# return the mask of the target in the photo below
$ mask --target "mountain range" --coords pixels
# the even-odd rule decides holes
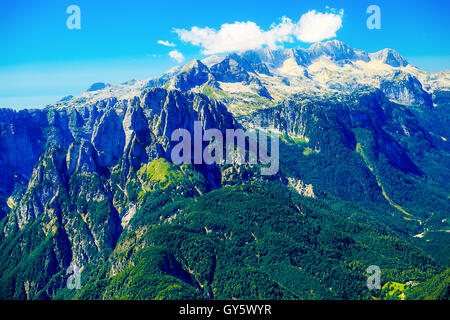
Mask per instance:
[[[0,299],[449,299],[450,201],[450,71],[430,73],[414,67],[395,50],[385,49],[375,53],[365,53],[336,40],[312,45],[309,49],[260,49],[191,61],[156,78],[130,81],[119,85],[95,83],[78,97],[68,96],[55,103],[36,110],[0,109]],[[257,165],[176,165],[171,162],[172,133],[181,127],[193,133],[195,121],[200,121],[203,129],[256,129],[278,134],[280,138],[280,171],[274,176],[262,177]],[[378,265],[382,272],[382,289],[373,291],[366,287],[367,267]],[[80,290],[71,290],[66,286],[67,270],[72,264],[82,267]]]

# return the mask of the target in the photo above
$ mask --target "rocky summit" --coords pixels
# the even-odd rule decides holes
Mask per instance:
[[[450,71],[430,73],[414,67],[395,50],[387,49],[372,53],[354,49],[338,40],[313,44],[309,49],[254,50],[195,60],[153,79],[129,81],[119,85],[95,83],[78,97],[68,96],[55,103],[36,110],[0,110],[0,299],[403,299],[448,298],[450,231]],[[203,130],[214,129],[224,133],[227,129],[260,130],[280,137],[279,171],[273,176],[261,176],[258,164],[173,164],[171,153],[176,144],[171,137],[177,129],[185,129],[194,135],[194,123],[199,121]],[[373,264],[381,269],[382,290],[372,291],[367,288],[367,268]],[[67,284],[71,266],[78,266],[81,287],[75,290]]]

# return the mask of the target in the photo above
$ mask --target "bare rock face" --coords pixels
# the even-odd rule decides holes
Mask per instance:
[[[309,184],[306,184],[302,181],[294,178],[288,178],[288,184],[293,188],[301,195],[307,197],[315,198],[316,197],[313,190],[313,185]]]
[[[329,57],[333,60],[339,62],[343,62],[356,61],[361,60],[366,62],[370,60],[369,55],[363,51],[354,49],[347,45],[341,42],[336,40],[332,40],[332,41],[321,43],[320,42],[313,45],[307,51],[309,55],[311,60],[321,56],[325,55]]]
[[[209,69],[199,60],[195,60],[187,65],[176,75],[172,81],[173,86],[178,89],[182,91],[186,91],[191,89],[197,86],[202,85],[206,83],[210,83],[214,85],[215,80]]]
[[[47,219],[52,220],[55,216],[53,210],[48,210],[50,205],[58,194],[60,187],[66,184],[65,169],[65,162],[64,155],[59,149],[49,149],[41,158],[33,171],[27,190],[14,211],[13,219],[9,220],[7,226],[9,232],[16,229],[16,227],[20,230],[36,220],[42,218],[46,214],[48,215]]]
[[[215,75],[215,77],[218,81],[229,82],[249,82],[254,80],[253,76],[248,73],[255,73],[255,71],[251,65],[246,60],[242,59],[236,54],[232,54],[225,59],[211,68],[211,72]]]
[[[75,172],[87,173],[88,172],[97,172],[97,166],[94,158],[95,156],[95,151],[92,145],[89,141],[83,140],[80,142],[75,142],[70,145],[66,158],[67,167],[67,171],[69,175]]]
[[[102,166],[113,166],[118,160],[122,154],[125,142],[125,136],[122,125],[122,120],[115,109],[109,109],[104,113],[99,122],[95,127],[92,136],[92,143],[97,153],[99,164]]]
[[[0,109],[0,120],[1,132],[0,141],[0,191],[6,195],[10,194],[14,188],[13,179],[13,175],[16,173],[30,179],[33,168],[39,158],[40,154],[44,151],[44,147],[42,139],[42,128],[48,123],[44,112],[40,111],[36,111],[32,112],[27,110],[16,112],[12,110]]]
[[[151,159],[160,156],[158,153],[154,154],[150,151],[154,149],[150,147],[154,141],[154,136],[151,134],[149,126],[142,107],[138,104],[129,105],[126,111],[123,121],[123,126],[125,134],[125,140],[124,155],[133,167],[138,168],[141,163],[146,163]]]
[[[396,51],[391,49],[385,49],[369,55],[372,60],[378,60],[384,63],[394,67],[406,67],[408,64],[407,60],[403,57]]]
[[[193,121],[200,120],[205,127],[234,128],[235,121],[222,104],[199,95],[155,88],[144,90],[140,98],[136,98],[132,101],[117,101],[117,99],[105,99],[92,104],[62,108],[51,108],[40,110],[29,110],[17,111],[0,109],[0,192],[6,197],[12,194],[15,188],[15,176],[19,176],[26,180],[30,179],[34,168],[39,158],[49,147],[56,146],[68,149],[68,169],[70,173],[78,171],[91,172],[103,167],[114,167],[122,157],[133,158],[137,166],[171,151],[170,138],[173,131],[179,128],[193,129]]]
[[[421,84],[417,78],[409,74],[399,73],[395,75],[393,80],[386,80],[381,83],[380,88],[387,97],[394,100],[406,105],[432,106],[432,99],[431,95],[424,90]]]

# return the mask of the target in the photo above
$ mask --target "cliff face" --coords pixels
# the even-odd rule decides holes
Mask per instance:
[[[29,110],[17,111],[0,109],[1,142],[0,147],[0,193],[5,196],[9,196],[26,181],[30,180],[33,169],[43,153],[52,146],[58,146],[65,150],[69,147],[70,171],[85,170],[95,171],[94,168],[113,167],[123,157],[127,158],[130,164],[145,163],[152,159],[170,154],[171,147],[170,138],[173,131],[178,128],[193,130],[193,122],[198,119],[205,127],[232,128],[236,125],[234,120],[223,105],[199,95],[161,89],[147,89],[140,97],[130,101],[117,101],[117,99],[108,99],[84,106],[74,106],[60,109],[52,108],[41,110]],[[82,157],[82,163],[75,162],[74,157]]]
[[[161,89],[148,89],[130,101],[125,100],[109,99],[89,105],[29,111],[0,110],[1,135],[0,142],[0,190],[3,197],[3,212],[8,215],[2,228],[2,237],[19,237],[18,241],[30,241],[23,238],[26,233],[37,246],[46,238],[53,239],[47,245],[54,259],[48,261],[48,255],[41,256],[49,270],[49,276],[58,272],[72,263],[83,265],[98,257],[106,257],[115,246],[122,231],[121,199],[130,202],[125,185],[140,167],[158,158],[170,157],[172,147],[171,136],[173,131],[183,127],[193,133],[193,121],[201,121],[203,128],[233,129],[237,124],[224,105],[201,95]],[[29,298],[37,294],[44,286],[37,279],[27,278],[25,295]],[[22,248],[16,258],[21,261],[36,248],[31,245],[28,249]],[[123,183],[112,180],[111,173],[115,170],[121,173]]]
[[[387,97],[394,100],[407,105],[432,106],[432,100],[431,95],[424,90],[421,84],[417,78],[409,74],[400,73],[394,76],[393,80],[386,80],[381,83],[380,88]]]

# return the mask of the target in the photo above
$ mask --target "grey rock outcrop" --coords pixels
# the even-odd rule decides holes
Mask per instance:
[[[200,86],[207,83],[211,85],[215,86],[215,81],[214,77],[211,73],[207,66],[205,66],[200,60],[195,60],[188,64],[173,78],[172,82],[174,87],[183,91],[187,91],[197,86]]]
[[[432,106],[432,99],[431,95],[424,90],[421,84],[417,78],[407,73],[397,73],[392,80],[385,80],[381,82],[380,87],[384,94],[389,98],[397,101],[403,104],[410,105],[419,105]]]
[[[371,60],[378,60],[384,63],[394,67],[405,67],[408,65],[408,61],[403,57],[396,51],[392,49],[384,49],[375,53],[369,54]]]
[[[236,127],[236,122],[223,104],[214,100],[210,100],[205,96],[189,92],[183,93],[177,90],[171,91],[159,88],[144,89],[140,97],[135,97],[132,101],[112,99],[101,100],[91,105],[77,106],[30,111],[0,110],[1,137],[0,158],[0,191],[5,199],[11,195],[18,185],[28,184],[27,191],[15,210],[19,229],[42,215],[51,199],[56,196],[60,187],[66,183],[71,175],[101,173],[116,165],[123,160],[126,167],[138,169],[141,165],[159,157],[170,157],[171,150],[175,143],[171,142],[171,134],[180,127],[193,132],[195,121],[201,121],[203,128],[218,128],[222,130]],[[50,155],[44,155],[45,150],[50,150]],[[17,179],[17,174],[25,179]],[[56,152],[55,147],[61,150]]]

